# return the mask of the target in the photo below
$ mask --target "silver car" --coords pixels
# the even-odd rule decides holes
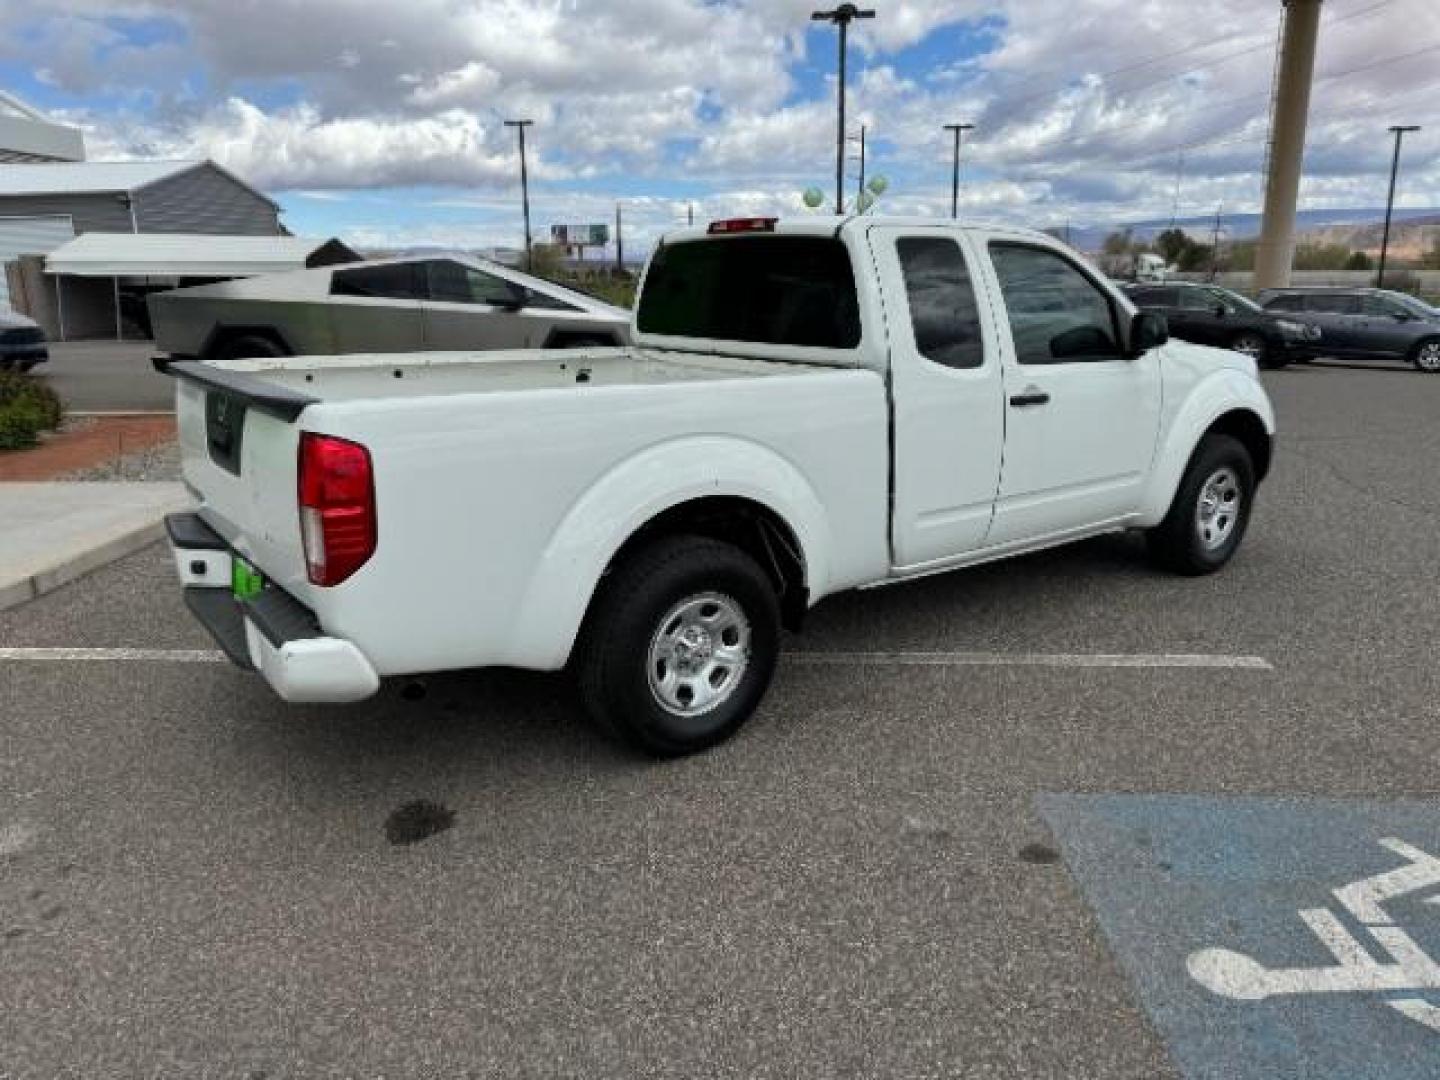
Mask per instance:
[[[151,294],[148,303],[156,346],[172,357],[227,359],[250,357],[415,351],[602,346],[628,344],[630,313],[588,295],[521,272],[459,254],[364,261],[241,279]]]

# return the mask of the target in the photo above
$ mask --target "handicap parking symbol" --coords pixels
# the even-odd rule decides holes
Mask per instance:
[[[1299,1076],[1321,1079],[1407,1080],[1440,1077],[1440,802],[1203,797],[1193,796],[1049,795],[1037,801],[1120,963],[1187,1080],[1239,1080]]]

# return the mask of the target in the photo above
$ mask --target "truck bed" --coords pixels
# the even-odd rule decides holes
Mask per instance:
[[[376,397],[406,398],[500,392],[551,390],[578,386],[611,387],[718,381],[796,374],[823,369],[776,361],[620,347],[584,349],[522,350],[488,352],[441,352],[397,355],[373,354],[223,361],[211,365],[217,369],[250,377],[326,402],[358,401]]]

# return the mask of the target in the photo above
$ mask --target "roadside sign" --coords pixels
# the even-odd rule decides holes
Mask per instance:
[[[1295,1076],[1324,1080],[1422,1080],[1440,1076],[1440,802],[1208,797],[1196,796],[1047,795],[1038,803],[1099,922],[1186,1080],[1257,1080]]]

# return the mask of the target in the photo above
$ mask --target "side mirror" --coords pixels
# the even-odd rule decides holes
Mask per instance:
[[[1130,328],[1128,355],[1132,358],[1138,358],[1151,349],[1165,344],[1169,339],[1168,322],[1163,314],[1153,311],[1143,310],[1136,313],[1132,320]]]
[[[1217,318],[1225,318],[1228,313],[1228,309],[1222,304],[1217,304],[1214,313]]]
[[[517,311],[527,306],[529,302],[530,292],[526,287],[512,282],[506,282],[506,298],[498,305],[508,311]]]

